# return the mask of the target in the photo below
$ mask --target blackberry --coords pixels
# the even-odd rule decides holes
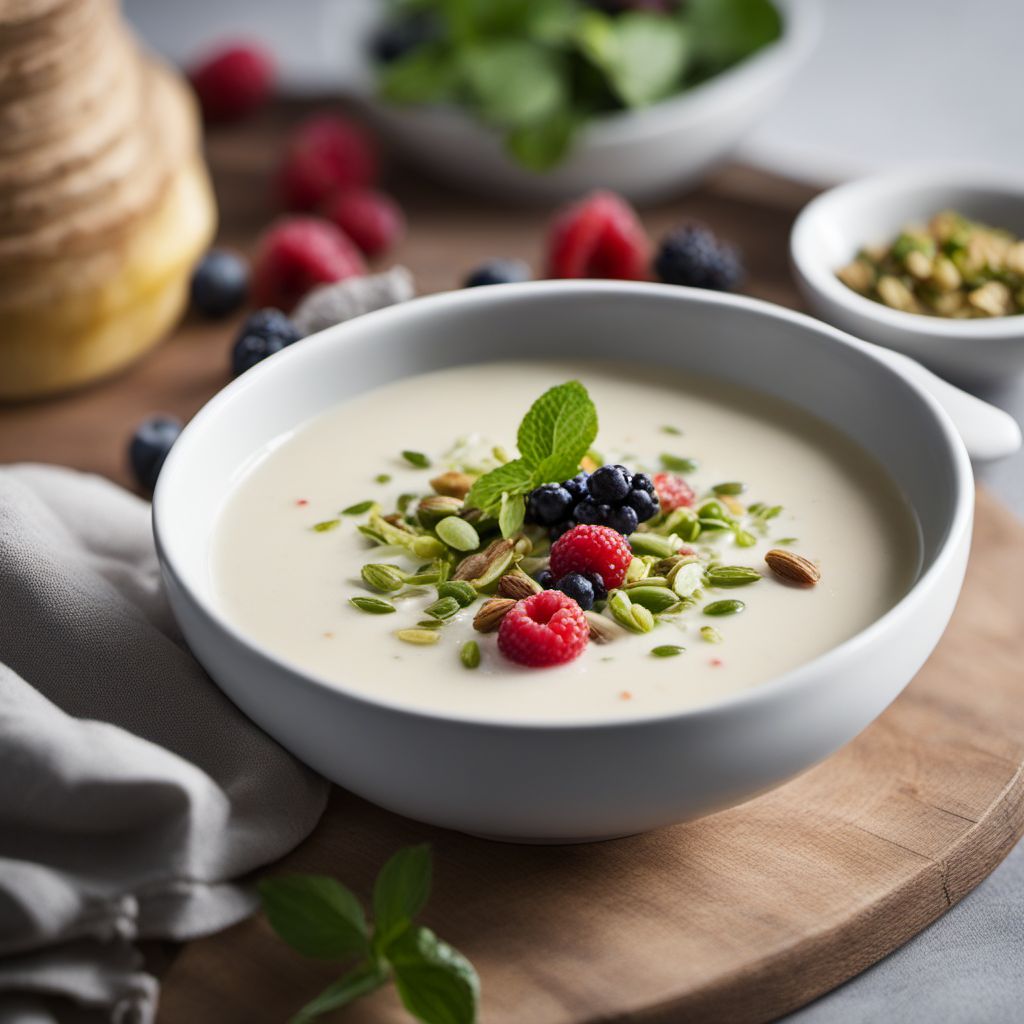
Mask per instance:
[[[182,421],[170,416],[157,415],[145,420],[136,430],[129,444],[129,461],[136,480],[142,489],[151,491],[155,488],[158,476],[169,452],[182,430]]]
[[[600,504],[616,504],[622,501],[630,491],[631,477],[623,467],[616,465],[606,465],[594,471],[588,481],[588,490],[594,501]]]
[[[530,268],[524,261],[516,259],[493,259],[482,264],[469,274],[462,284],[464,288],[501,284],[518,283],[529,281],[532,275]]]
[[[732,246],[719,240],[709,229],[701,225],[691,224],[678,229],[665,238],[654,260],[654,268],[660,280],[666,283],[725,291],[735,290],[743,278],[743,269],[738,251]]]
[[[563,482],[561,486],[568,491],[575,501],[578,501],[586,496],[588,492],[587,485],[589,478],[589,474],[582,470],[577,476]]]
[[[242,258],[231,252],[221,249],[210,249],[193,270],[190,285],[191,303],[198,312],[209,318],[219,318],[227,315],[239,308],[245,299],[249,284],[248,266]]]
[[[559,484],[546,484],[534,489],[528,497],[527,516],[529,521],[548,527],[549,536],[554,541],[577,524],[607,526],[625,535],[632,533],[640,523],[650,519],[659,509],[653,482],[646,473],[634,473],[619,464],[609,464],[596,469],[591,475],[584,472]]]
[[[572,572],[566,574],[554,583],[554,589],[561,591],[574,600],[584,610],[592,609],[595,599],[594,586],[592,580],[582,573]]]
[[[655,487],[652,479],[647,473],[635,473],[631,480],[631,485],[632,489],[646,491],[648,494],[655,495]]]
[[[246,319],[236,339],[232,352],[232,369],[234,376],[238,376],[269,356],[301,339],[303,335],[292,321],[278,309],[267,308],[256,311]]]

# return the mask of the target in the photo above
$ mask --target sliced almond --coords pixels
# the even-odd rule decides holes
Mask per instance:
[[[488,600],[480,607],[473,620],[473,626],[478,632],[487,633],[497,630],[505,616],[518,601],[506,598],[493,598]]]
[[[765,560],[769,567],[777,576],[790,582],[807,586],[816,584],[821,578],[820,570],[809,559],[790,551],[782,549],[772,549],[766,553]]]

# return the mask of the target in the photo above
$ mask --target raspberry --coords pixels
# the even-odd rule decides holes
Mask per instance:
[[[594,572],[600,575],[605,587],[609,590],[621,585],[632,557],[632,551],[628,541],[623,535],[608,527],[580,524],[569,530],[551,546],[550,568],[556,579],[573,572],[586,574]]]
[[[330,199],[324,208],[324,216],[348,235],[367,257],[379,256],[394,246],[404,233],[405,225],[404,215],[395,201],[389,196],[373,189],[360,188],[342,191]]]
[[[683,478],[672,474],[663,472],[654,475],[653,481],[662,510],[667,512],[683,506],[688,507],[693,505],[696,497],[695,492]]]
[[[556,278],[611,278],[629,280],[646,279],[651,246],[649,239],[634,210],[620,197],[611,192],[597,191],[562,210],[551,223],[548,239],[548,274]]]
[[[269,228],[260,239],[253,268],[253,299],[258,306],[273,306],[288,312],[313,286],[364,274],[366,269],[362,256],[348,237],[333,224],[315,217],[293,217],[280,220]]]
[[[270,95],[275,75],[274,62],[269,52],[260,46],[250,43],[239,43],[216,51],[192,69],[190,79],[198,97],[204,117],[208,122],[223,122],[236,120],[250,113],[263,104]]]
[[[367,187],[373,184],[377,173],[377,149],[365,131],[355,122],[345,117],[323,114],[313,116],[300,124],[290,139],[283,162],[277,174],[276,186],[281,200],[289,210],[313,210],[339,191]]]
[[[587,645],[589,637],[589,627],[582,609],[573,599],[559,591],[546,590],[519,601],[503,618],[498,632],[498,648],[510,660],[529,667],[545,667],[567,663],[580,655]]]

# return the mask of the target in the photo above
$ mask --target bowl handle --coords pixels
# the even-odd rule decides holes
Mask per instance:
[[[909,357],[885,348],[873,346],[875,354],[903,376],[917,384],[931,395],[951,418],[959,433],[972,460],[985,461],[1003,458],[1013,454],[1021,447],[1022,439],[1021,430],[1016,420],[1006,412],[947,382]]]

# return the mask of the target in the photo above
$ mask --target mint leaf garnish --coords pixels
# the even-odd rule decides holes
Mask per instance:
[[[281,938],[305,956],[335,958],[359,958],[351,968],[293,1015],[290,1024],[308,1024],[318,1016],[346,1005],[393,980],[406,1010],[425,1024],[476,1024],[481,986],[471,962],[427,929],[413,923],[429,897],[433,862],[426,844],[402,849],[381,868],[375,884],[373,898],[375,918],[372,931],[354,894],[330,877],[297,875],[263,879],[258,887],[269,922]]]
[[[598,420],[595,407],[583,385],[577,381],[570,381],[550,389],[534,402],[519,426],[517,442],[521,458],[505,464],[479,478],[467,496],[467,504],[499,517],[503,535],[507,537],[521,528],[522,522],[518,517],[518,507],[511,503],[513,499],[525,495],[539,484],[564,480],[578,471],[580,461],[590,448],[597,434]]]
[[[417,927],[407,931],[396,944],[390,956],[399,995],[407,1010],[421,1020],[434,1024],[470,1024],[475,1018],[475,1010],[479,997],[479,984],[476,973],[469,962],[453,948],[442,942],[427,928]]]
[[[264,879],[258,886],[264,909],[273,929],[291,946],[307,957],[334,959],[369,951],[369,931],[362,908],[355,896],[345,887],[328,876],[296,875]]]

